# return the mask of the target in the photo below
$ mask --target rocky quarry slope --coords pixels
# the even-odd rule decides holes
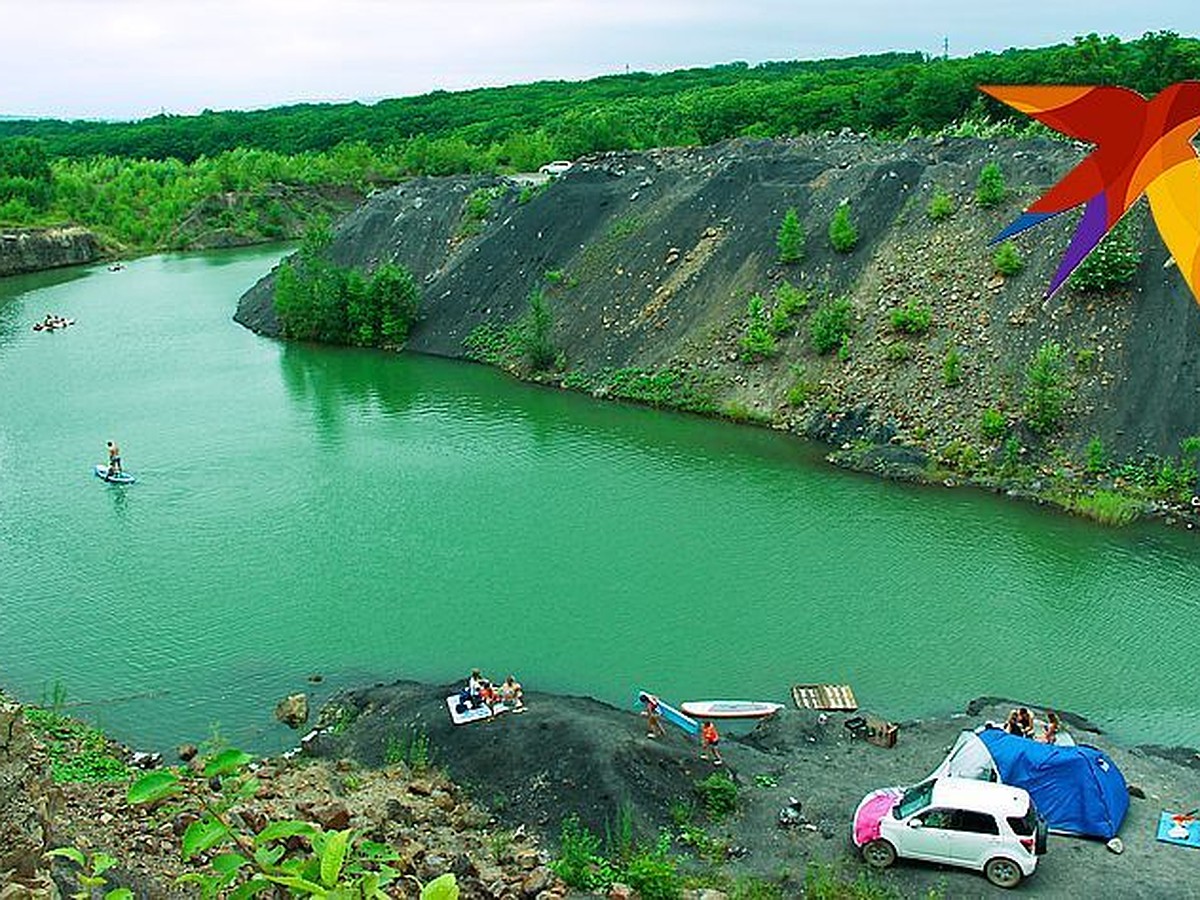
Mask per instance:
[[[1181,439],[1200,432],[1200,311],[1162,244],[1143,203],[1131,213],[1143,259],[1129,285],[1095,294],[1066,287],[1049,301],[1043,296],[1074,229],[1074,213],[1046,223],[1016,239],[1024,269],[1010,278],[995,273],[989,240],[1087,153],[1085,146],[1045,140],[942,138],[888,143],[848,134],[781,141],[739,141],[703,148],[608,154],[584,159],[540,190],[503,178],[416,179],[377,195],[339,224],[330,253],[336,262],[368,269],[391,260],[410,267],[423,285],[422,313],[408,344],[414,351],[504,363],[503,336],[526,311],[531,290],[542,287],[554,314],[553,338],[562,363],[551,380],[600,394],[640,397],[759,421],[830,441],[845,448],[869,443],[917,471],[950,451],[994,458],[1013,435],[1036,458],[1080,459],[1095,436],[1114,458],[1179,455]],[[1038,346],[1049,339],[1062,344],[1073,396],[1058,431],[1047,440],[1022,425],[1024,375]],[[777,355],[753,362],[740,349],[751,295],[761,294],[769,314],[784,280],[809,292],[810,306],[779,334]],[[826,298],[836,295],[853,303],[853,334],[843,351],[819,355],[810,341],[806,316]],[[235,319],[256,331],[278,335],[270,274],[242,298]],[[807,231],[802,262],[781,265],[775,237],[787,208],[795,207]],[[1008,187],[1004,202],[986,209],[973,196],[980,171],[989,162],[999,163]],[[861,237],[851,253],[836,253],[827,234],[831,218],[847,202]],[[920,335],[898,332],[890,321],[893,310],[914,299],[932,311],[931,327]],[[1004,415],[1006,435],[982,437],[979,418],[990,407]],[[938,222],[926,212],[935,192],[949,192],[957,208]],[[491,198],[487,219],[469,223],[467,200],[485,190]],[[951,349],[960,359],[961,382],[948,387],[943,368]]]
[[[48,269],[93,262],[101,257],[102,249],[96,235],[87,229],[79,227],[48,229],[12,229],[0,231],[0,277]]]

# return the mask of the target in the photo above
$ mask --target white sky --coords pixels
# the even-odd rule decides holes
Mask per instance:
[[[946,36],[952,57],[986,49],[1043,46],[1091,32],[1135,38],[1147,31],[1169,30],[1192,36],[1200,19],[1195,0],[938,0],[922,3],[873,0],[415,0],[0,0],[0,115],[134,119],[165,112],[258,108],[300,101],[374,100],[422,93],[548,79],[579,79],[631,70],[656,71],[734,61],[808,59],[892,50],[940,53]]]

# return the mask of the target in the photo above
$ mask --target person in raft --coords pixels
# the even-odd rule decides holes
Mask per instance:
[[[119,446],[113,441],[109,439],[106,443],[109,458],[108,475],[111,476],[121,474],[122,472],[121,458]]]
[[[713,764],[718,766],[724,764],[718,748],[720,737],[714,724],[710,721],[703,721],[700,734],[701,742],[701,759],[707,759],[710,752],[713,759]]]
[[[646,718],[647,738],[665,737],[665,730],[662,724],[659,709],[659,703],[657,697],[647,694],[646,697],[643,714]]]
[[[521,684],[517,682],[512,674],[509,674],[499,688],[499,693],[500,701],[510,709],[514,711],[521,711],[523,708],[523,693]]]

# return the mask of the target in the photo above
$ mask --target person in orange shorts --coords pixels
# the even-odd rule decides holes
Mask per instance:
[[[720,737],[714,724],[710,721],[705,721],[700,730],[701,746],[701,759],[707,759],[710,752],[713,759],[713,764],[718,766],[724,764],[718,748]]]

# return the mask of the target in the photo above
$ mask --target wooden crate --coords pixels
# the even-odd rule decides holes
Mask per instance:
[[[797,684],[792,687],[792,695],[797,708],[837,711],[854,711],[858,709],[858,704],[850,685],[824,684]]]
[[[890,748],[895,746],[898,733],[899,725],[871,716],[866,716],[866,723],[867,729],[866,734],[866,741],[879,747]]]

